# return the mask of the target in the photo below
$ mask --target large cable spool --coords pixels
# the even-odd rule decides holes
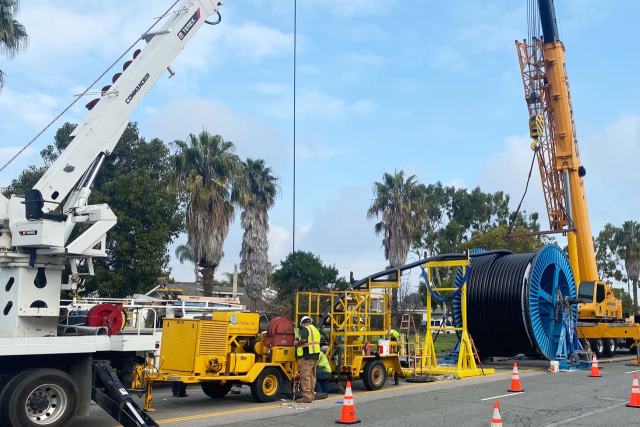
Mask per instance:
[[[519,354],[539,354],[551,360],[555,357],[562,328],[562,321],[556,319],[557,299],[573,298],[577,296],[575,281],[568,258],[557,245],[547,245],[537,253],[517,254],[506,252],[489,255],[472,257],[471,270],[467,282],[467,327],[481,357],[500,356],[510,357]],[[462,315],[460,295],[453,300],[454,320],[457,328],[462,326]],[[455,285],[459,286],[462,279],[462,273],[460,268],[456,274]],[[577,305],[572,308],[573,322],[577,321]],[[474,250],[472,254],[484,251]]]

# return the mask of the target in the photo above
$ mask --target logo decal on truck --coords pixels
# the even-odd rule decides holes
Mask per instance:
[[[200,19],[200,9],[198,9],[177,34],[180,40],[183,40],[194,26],[196,22]]]
[[[134,97],[140,90],[144,85],[150,77],[149,73],[147,73],[141,80],[138,84],[134,89],[130,95],[126,98],[125,102],[128,104],[131,102]]]
[[[26,231],[19,231],[19,235],[22,236],[28,236],[37,235],[37,230],[28,230]]]

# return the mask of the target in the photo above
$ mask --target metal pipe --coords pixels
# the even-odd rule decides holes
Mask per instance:
[[[91,335],[104,336],[108,335],[108,329],[105,327],[93,327],[81,325],[58,325],[58,335],[70,335],[74,334],[81,335]]]
[[[104,160],[105,156],[106,156],[104,152],[101,152],[96,160],[96,163],[88,180],[86,184],[84,185],[88,188],[91,188],[99,170]]]

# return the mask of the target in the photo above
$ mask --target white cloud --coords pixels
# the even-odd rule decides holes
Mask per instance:
[[[286,93],[292,92],[292,86],[284,84],[274,83],[259,83],[254,86],[255,90],[259,93],[267,95],[282,95]]]
[[[456,48],[451,45],[445,45],[434,50],[432,56],[432,64],[437,68],[444,69],[448,71],[459,71],[467,66],[467,62]]]
[[[27,92],[18,92],[5,87],[0,98],[0,115],[3,119],[3,126],[10,127],[17,127],[25,124],[35,127],[43,126],[54,117],[54,109],[59,106],[59,101],[53,97],[35,90],[30,90]]]
[[[367,220],[366,213],[371,201],[371,192],[364,187],[345,186],[340,189],[338,197],[328,201],[322,209],[316,209],[313,216],[312,227],[300,240],[299,246],[301,250],[309,251],[319,255],[325,264],[335,264],[342,276],[349,277],[349,271],[353,270],[358,278],[381,270],[385,268],[384,250],[380,248],[382,239],[374,234],[374,222]]]
[[[288,157],[282,155],[288,151],[285,142],[275,127],[261,124],[257,122],[250,116],[238,114],[229,106],[219,101],[214,101],[196,98],[182,99],[175,100],[160,110],[146,122],[144,122],[145,134],[152,135],[162,135],[166,142],[178,139],[185,140],[190,133],[196,133],[203,129],[213,134],[220,134],[227,140],[234,142],[238,154],[242,157],[248,156],[265,159],[267,163],[273,167],[276,174],[288,163]]]
[[[503,151],[497,154],[490,155],[483,165],[476,184],[480,186],[483,191],[490,192],[503,191],[511,196],[510,201],[510,209],[515,210],[525,189],[528,174],[533,156],[533,152],[530,147],[531,142],[529,138],[518,136],[510,136],[504,139]],[[545,224],[546,210],[537,163],[534,165],[528,191],[522,206],[528,213],[536,212],[540,213],[541,223]]]
[[[599,133],[586,136],[579,141],[582,163],[588,172],[584,181],[593,234],[597,234],[607,222],[619,225],[628,220],[637,218],[640,211],[640,189],[637,167],[640,156],[640,116],[633,115],[622,118]],[[511,136],[505,139],[503,149],[500,153],[491,155],[485,162],[476,183],[485,191],[504,191],[511,195],[510,208],[515,209],[525,189],[526,180],[532,157],[529,137]],[[538,212],[543,229],[548,226],[545,203],[537,163],[533,169],[528,191],[522,207],[529,212]]]
[[[270,228],[268,236],[269,249],[268,254],[269,261],[274,265],[278,264],[282,260],[291,252],[292,246],[292,232],[286,228],[270,222],[269,225]]]
[[[373,101],[364,99],[356,101],[352,104],[349,104],[343,100],[315,90],[303,90],[298,93],[296,100],[296,115],[310,116],[317,120],[326,121],[337,121],[343,119],[351,114],[362,116],[366,116],[372,113],[376,107]],[[258,106],[255,110],[264,115],[281,119],[288,119],[292,118],[293,111],[292,100],[288,95],[275,101],[271,101]]]

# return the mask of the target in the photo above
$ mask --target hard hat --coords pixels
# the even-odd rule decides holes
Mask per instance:
[[[304,323],[308,321],[308,322],[312,322],[312,319],[308,316],[303,316],[300,322],[300,325],[303,325]]]

